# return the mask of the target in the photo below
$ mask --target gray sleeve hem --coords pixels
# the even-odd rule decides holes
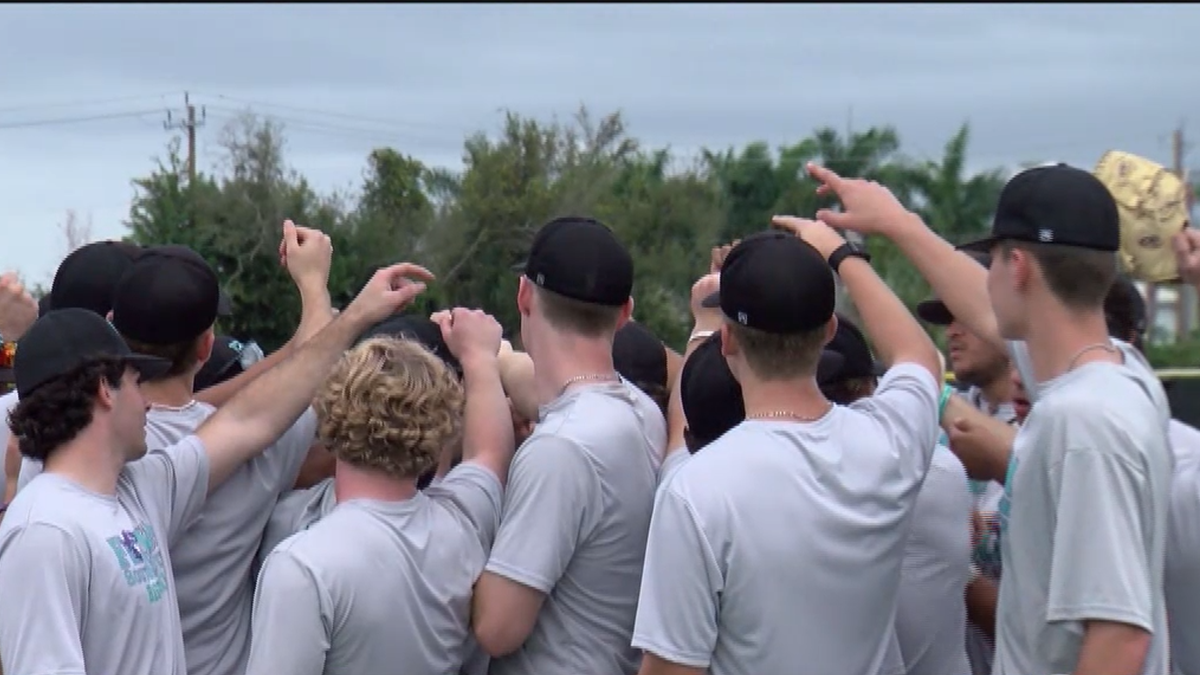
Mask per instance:
[[[657,641],[644,635],[635,633],[632,638],[631,645],[635,648],[650,653],[663,660],[690,668],[707,669],[711,664],[711,656],[692,653],[685,653],[673,648],[664,646]]]
[[[490,559],[485,567],[485,571],[492,573],[533,589],[544,594],[549,594],[555,584],[538,576],[516,568],[504,562]]]
[[[1136,611],[1109,605],[1082,605],[1073,607],[1058,607],[1047,609],[1047,622],[1052,623],[1094,621],[1102,621],[1125,624],[1153,633],[1153,621],[1144,615]]]

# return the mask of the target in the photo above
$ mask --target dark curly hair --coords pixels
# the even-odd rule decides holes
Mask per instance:
[[[127,364],[115,359],[96,359],[88,362],[40,386],[27,396],[22,398],[9,415],[8,422],[13,434],[18,440],[19,450],[24,457],[44,462],[55,449],[71,441],[92,422],[95,402],[102,379],[108,382],[110,387],[119,388]]]

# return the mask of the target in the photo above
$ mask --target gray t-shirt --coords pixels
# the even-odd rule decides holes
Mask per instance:
[[[334,480],[331,476],[308,488],[287,491],[280,496],[271,511],[255,561],[254,574],[256,578],[260,572],[262,563],[278,544],[295,534],[304,531],[333,511],[337,503],[334,487]]]
[[[178,598],[189,675],[242,675],[249,655],[254,578],[250,571],[272,508],[281,493],[292,487],[315,437],[316,415],[309,409],[272,446],[240,467],[210,495],[203,509],[170,544],[178,591]],[[147,426],[147,434],[167,432],[164,413],[152,409]],[[185,433],[192,421],[175,414],[176,433]],[[162,444],[164,453],[174,452],[173,446]],[[197,401],[194,405],[214,412],[211,407]],[[202,417],[190,429],[199,427]]]
[[[1019,342],[1009,347],[1035,404],[1016,437],[1001,510],[1003,574],[999,595],[994,675],[1062,674],[1074,672],[1082,644],[1085,620],[1104,620],[1138,626],[1154,634],[1143,672],[1148,675],[1168,673],[1168,643],[1163,580],[1170,489],[1174,462],[1167,437],[1170,409],[1162,386],[1141,354],[1125,343],[1117,342],[1126,362],[1122,365],[1101,362],[1087,363],[1031,389],[1034,380],[1026,346]]]
[[[125,466],[118,478],[115,497],[96,494],[56,474],[42,473],[17,495],[0,526],[0,658],[10,675],[74,675],[110,673],[124,675],[185,675],[186,666],[172,565],[167,544],[204,505],[209,475],[208,459],[198,439],[189,436],[167,453],[152,453]]]
[[[503,488],[494,474],[470,460],[450,471],[445,480],[402,502],[351,500],[339,504],[327,517],[278,545],[266,559],[256,590],[252,645],[247,675],[312,675],[342,673],[380,674],[398,672],[415,675],[444,675],[459,671],[472,649],[469,620],[473,585],[481,573],[499,524]]]
[[[579,387],[543,407],[535,431],[517,452],[510,470],[501,527],[486,570],[547,595],[530,636],[516,652],[491,661],[492,675],[543,675],[561,673],[634,674],[640,665],[640,653],[630,644],[659,464],[666,444],[666,431],[661,409],[635,386],[623,382]]]
[[[938,446],[916,500],[904,553],[895,626],[907,675],[966,675],[970,670],[966,648],[966,610],[963,593],[967,583],[971,558],[970,522],[973,498],[969,489],[967,474],[960,460],[946,447]]]
[[[928,370],[913,364],[899,364],[886,372],[875,395],[846,407],[836,406],[817,422],[804,424],[748,419],[675,469],[657,493],[632,644],[669,662],[707,670],[714,675],[795,673],[799,663],[811,673],[879,673],[891,642],[903,556],[913,506],[933,453],[938,434],[937,413],[940,385]]]
[[[1200,675],[1200,569],[1200,430],[1172,419],[1169,429],[1171,444],[1176,460],[1176,467],[1171,496],[1171,519],[1166,556],[1164,586],[1168,612],[1173,664],[1176,675]]]

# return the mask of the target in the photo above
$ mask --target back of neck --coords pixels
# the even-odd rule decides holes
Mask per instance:
[[[146,382],[141,385],[142,394],[151,404],[155,405],[178,408],[190,404],[194,398],[193,388],[194,384],[194,377],[191,373],[151,382]]]
[[[356,467],[339,459],[335,467],[334,485],[336,500],[339,503],[355,499],[401,502],[412,498],[417,492],[415,479],[401,479],[388,476],[376,471]]]
[[[44,463],[43,472],[60,476],[75,483],[92,492],[105,495],[115,495],[117,481],[125,463],[124,455],[104,439],[99,428],[93,425],[86,429],[69,442],[55,449]]]
[[[1084,364],[1097,361],[1121,363],[1121,356],[1098,346],[1111,344],[1104,315],[1100,311],[1086,312],[1073,312],[1057,307],[1055,312],[1032,324],[1029,328],[1026,340],[1035,378],[1039,383],[1048,381]]]
[[[814,378],[810,376],[803,379],[771,381],[753,381],[748,379],[742,383],[743,399],[748,419],[771,415],[793,415],[800,418],[817,419],[829,411],[830,403],[820,390]]]
[[[575,378],[591,377],[616,379],[616,374],[613,362],[611,342],[597,340],[567,337],[543,347],[537,354],[529,354],[534,361],[536,387],[539,403],[543,405],[559,397],[563,392],[565,386]]]

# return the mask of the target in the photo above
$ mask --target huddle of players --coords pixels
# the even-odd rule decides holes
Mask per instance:
[[[962,464],[938,439],[953,400],[936,347],[857,249],[829,226],[891,238],[931,283],[947,313],[971,335],[1009,354],[1035,406],[1015,435],[997,506],[1003,574],[995,614],[994,673],[1167,673],[1169,656],[1163,576],[1173,459],[1167,437],[1169,414],[1162,388],[1137,350],[1109,338],[1102,304],[1116,276],[1117,216],[1111,195],[1088,173],[1060,165],[1029,170],[1010,181],[997,208],[987,269],[937,237],[881,186],[811,166],[810,171],[845,207],[810,220],[779,216],[773,230],[742,240],[691,291],[696,325],[664,409],[614,371],[613,338],[632,313],[633,262],[608,229],[594,220],[564,217],[545,225],[532,244],[517,293],[523,353],[510,350],[491,316],[462,308],[437,314],[427,339],[391,340],[403,327],[379,325],[418,295],[432,275],[408,263],[381,270],[335,319],[325,287],[331,250],[323,234],[286,224],[281,254],[304,300],[301,324],[290,345],[209,393],[192,394],[192,379],[210,351],[220,295],[210,267],[178,247],[138,252],[115,286],[109,323],[96,312],[57,303],[25,334],[15,360],[18,398],[9,422],[24,457],[19,491],[0,524],[0,659],[9,675],[98,672],[199,674],[360,672],[631,673],[915,673],[966,672],[966,653],[940,654],[927,637],[940,625],[967,625],[962,592],[984,575],[969,564],[971,494]],[[854,327],[834,314],[836,273],[854,302],[880,363]],[[290,492],[305,462],[335,456],[334,477]],[[958,551],[964,564],[944,569],[919,564],[922,552]],[[537,420],[531,432],[513,419]]]

